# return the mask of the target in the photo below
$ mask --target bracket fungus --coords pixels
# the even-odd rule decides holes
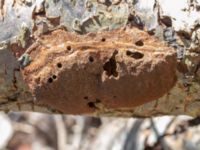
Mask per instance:
[[[108,31],[102,31],[95,33],[89,33],[84,35],[80,35],[60,29],[48,33],[39,37],[40,45],[28,53],[31,58],[31,63],[22,70],[23,77],[37,101],[48,105],[62,112],[67,113],[75,114],[90,113],[99,108],[95,105],[100,103],[111,108],[134,107],[152,101],[161,97],[169,91],[176,83],[176,54],[175,50],[169,47],[161,41],[134,27],[123,29],[125,28]]]

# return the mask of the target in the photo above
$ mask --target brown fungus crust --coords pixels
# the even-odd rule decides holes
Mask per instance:
[[[95,105],[96,103],[100,103],[109,108],[128,108],[138,106],[159,98],[168,92],[174,85],[176,81],[176,57],[174,49],[167,46],[164,43],[142,31],[135,28],[130,28],[126,29],[121,29],[110,31],[104,31],[96,33],[90,33],[86,35],[79,35],[59,29],[49,33],[40,37],[40,41],[41,45],[28,53],[33,61],[22,72],[25,80],[29,86],[31,91],[38,101],[57,109],[64,113],[77,114],[91,113],[98,109]]]

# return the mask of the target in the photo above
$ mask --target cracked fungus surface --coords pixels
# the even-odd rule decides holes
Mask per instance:
[[[176,58],[174,50],[143,31],[135,28],[128,28],[109,31],[105,31],[83,35],[79,35],[59,29],[42,36],[39,39],[40,45],[27,52],[31,58],[31,63],[22,70],[24,80],[29,86],[37,101],[44,103],[62,112],[75,114],[95,112],[98,107],[96,106],[101,104],[109,108],[130,107],[134,107],[159,98],[169,91],[173,87],[176,82]]]

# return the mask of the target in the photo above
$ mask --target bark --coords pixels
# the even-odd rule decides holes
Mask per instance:
[[[52,88],[60,92],[58,95],[58,103],[54,96],[52,100],[50,95],[49,100],[46,92],[47,100],[45,104],[38,100],[38,96],[33,93],[36,88],[30,81],[34,79],[33,73],[31,73],[30,68],[41,61],[43,55],[40,50],[45,48],[55,48],[54,53],[58,52],[59,46],[50,41],[40,40],[44,37],[50,37],[57,31],[61,30],[72,39],[68,39],[76,45],[81,44],[73,40],[73,36],[70,32],[75,32],[80,38],[82,43],[94,41],[92,38],[87,38],[87,33],[96,37],[101,37],[104,32],[109,35],[110,39],[115,39],[116,35],[111,31],[117,31],[118,27],[126,31],[133,27],[136,32],[145,33],[141,35],[134,34],[130,35],[124,35],[127,39],[134,35],[133,40],[149,37],[146,39],[152,41],[156,38],[157,42],[147,43],[147,47],[158,49],[164,47],[157,44],[165,41],[166,49],[173,49],[177,56],[176,60],[174,60],[174,64],[177,64],[176,69],[177,80],[173,87],[162,93],[163,86],[168,87],[169,83],[163,82],[162,87],[155,83],[153,91],[149,90],[145,93],[145,84],[146,78],[137,80],[144,86],[139,89],[144,91],[140,98],[137,97],[140,93],[133,98],[133,103],[130,103],[131,99],[126,101],[126,97],[119,93],[122,97],[114,103],[120,104],[116,107],[109,103],[107,99],[91,103],[87,102],[89,106],[93,106],[93,115],[122,116],[135,116],[144,117],[160,115],[179,115],[184,114],[194,116],[199,115],[200,95],[200,69],[199,40],[200,36],[198,12],[199,14],[199,5],[198,1],[190,1],[184,0],[174,2],[174,9],[170,9],[171,5],[169,1],[165,0],[149,0],[129,1],[121,0],[112,2],[107,0],[103,1],[83,0],[71,1],[59,0],[53,1],[35,0],[1,0],[0,7],[1,11],[0,31],[5,31],[0,34],[0,39],[1,43],[0,50],[0,110],[7,111],[17,111],[22,110],[57,113],[73,113],[73,111],[68,111],[55,106],[64,102],[60,100],[61,89],[68,89],[63,85],[61,85],[63,80],[59,80],[61,76],[56,76],[59,84]],[[76,113],[85,113],[85,111],[78,112],[77,110],[83,107],[89,107],[86,105],[80,104],[72,97],[73,102],[68,104],[73,104],[71,109]],[[166,69],[163,69],[157,77],[158,81],[166,78]],[[60,44],[67,44],[62,39],[63,36],[55,36],[53,40]],[[149,57],[153,60],[151,64],[156,63],[160,64],[165,58],[157,59]],[[39,64],[40,68],[51,66],[44,61],[43,64]],[[145,101],[139,106],[134,104],[147,97]],[[156,96],[152,99],[148,92],[155,92]],[[101,51],[93,43],[93,46],[96,53]],[[150,71],[144,69],[143,71],[147,77]],[[106,41],[102,47],[105,48],[110,44]],[[60,59],[56,55],[52,55],[53,60]],[[114,88],[120,89],[112,83],[110,89]],[[170,81],[174,80],[174,74],[171,74],[171,80],[165,80]],[[47,90],[51,94],[57,94],[52,90]],[[165,68],[167,64],[163,63],[160,68]],[[124,91],[131,90],[123,85]],[[76,92],[77,88],[73,88],[71,93]],[[105,54],[106,58],[110,58],[110,54]],[[102,96],[109,96],[109,91]],[[48,74],[54,70],[50,67]],[[115,49],[117,45],[109,45]],[[80,60],[84,61],[82,53]],[[119,84],[127,82],[122,80]],[[132,89],[133,93],[138,90]],[[168,70],[173,69],[172,65]],[[126,72],[122,69],[122,74]],[[128,42],[124,39],[123,43]],[[125,101],[122,105],[123,98]],[[140,73],[137,77],[141,77]],[[125,64],[126,68],[129,65]],[[78,67],[79,72],[81,67]],[[145,58],[143,62],[145,65]],[[74,61],[78,59],[74,58]]]

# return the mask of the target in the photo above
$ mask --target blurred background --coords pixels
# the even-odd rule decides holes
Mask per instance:
[[[101,117],[101,118],[85,116],[55,115],[51,115],[39,113],[33,113],[23,112],[19,113],[11,112],[7,114],[0,112],[0,150],[200,150],[200,117],[194,118],[183,116],[176,117],[168,116],[144,119]]]

